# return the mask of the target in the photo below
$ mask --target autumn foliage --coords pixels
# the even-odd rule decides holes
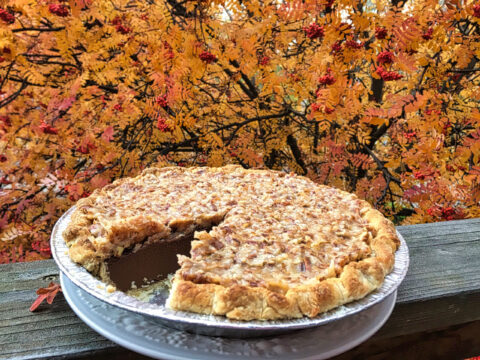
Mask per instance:
[[[153,165],[200,165],[217,166],[229,163],[294,171],[320,182],[358,193],[398,223],[418,223],[480,216],[480,108],[480,3],[471,2],[424,0],[392,1],[311,0],[273,1],[86,0],[54,1],[0,0],[0,262],[32,260],[50,257],[49,234],[57,218],[82,197],[120,177],[138,174],[143,168]]]

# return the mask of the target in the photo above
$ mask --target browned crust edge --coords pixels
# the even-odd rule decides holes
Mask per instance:
[[[338,277],[326,279],[313,284],[299,286],[289,289],[284,295],[264,288],[236,285],[227,287],[214,284],[198,284],[180,279],[178,275],[174,278],[170,295],[167,301],[167,307],[174,309],[206,314],[223,315],[230,319],[243,320],[270,320],[292,318],[299,318],[305,316],[312,317],[349,302],[360,299],[381,286],[386,275],[391,272],[394,264],[395,253],[400,243],[393,224],[378,211],[372,208],[370,204],[364,201],[363,216],[368,222],[369,229],[372,235],[370,246],[372,250],[372,256],[359,261],[349,262]]]
[[[73,212],[68,226],[62,234],[66,243],[69,248],[69,256],[75,262],[80,264],[89,271],[96,275],[100,275],[102,262],[106,259],[113,255],[113,253],[99,255],[96,251],[90,240],[92,235],[87,228],[91,225],[91,220],[82,209],[95,203],[97,198],[105,195],[110,190],[114,189],[126,182],[130,181],[134,182],[137,179],[148,174],[153,174],[174,169],[180,172],[186,169],[179,167],[168,167],[160,168],[152,167],[145,170],[135,177],[118,179],[100,189],[96,189],[89,197],[81,199],[76,203],[76,208]],[[150,227],[145,227],[144,224],[135,229],[131,229],[137,236],[139,240],[143,240],[147,235],[144,233],[151,232],[161,232],[165,230],[164,228],[158,228],[158,224],[152,223]],[[140,241],[133,241],[127,245],[131,246]],[[108,281],[108,277],[102,277],[103,280]],[[122,229],[117,230],[122,232]]]

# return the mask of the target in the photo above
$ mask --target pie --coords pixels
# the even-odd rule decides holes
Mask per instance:
[[[168,272],[175,272],[167,305],[171,309],[207,314],[221,315],[238,320],[263,320],[312,317],[346,303],[362,298],[382,285],[385,277],[392,269],[399,242],[393,224],[367,202],[350,193],[315,183],[307,178],[283,172],[267,170],[247,170],[239,166],[230,165],[218,168],[197,167],[189,168],[172,167],[147,169],[137,177],[118,180],[78,202],[64,235],[71,259],[108,283],[124,291],[164,278]]]

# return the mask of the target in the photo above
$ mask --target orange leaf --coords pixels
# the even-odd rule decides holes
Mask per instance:
[[[50,292],[51,291],[55,290],[59,285],[56,284],[52,282],[50,282],[49,286],[45,288],[40,288],[36,291],[37,295],[46,294]]]
[[[106,178],[99,176],[101,175],[96,175],[91,179],[90,184],[95,188],[101,188],[106,185],[110,183],[110,180]]]
[[[34,312],[47,296],[48,295],[44,294],[37,297],[37,298],[31,306],[29,310],[32,312]]]
[[[76,17],[80,16],[81,10],[91,4],[91,0],[69,0],[69,4],[72,12],[72,15]]]
[[[48,304],[52,304],[53,301],[56,295],[59,291],[62,291],[60,285],[55,283],[51,282],[48,287],[44,288],[41,288],[36,291],[36,294],[39,295],[35,301],[33,303],[30,308],[30,311],[33,312],[37,309],[42,302],[46,299],[46,300]]]
[[[60,289],[59,285],[55,290],[47,294],[47,298],[46,299],[48,304],[52,304],[53,301],[56,295],[60,290]]]

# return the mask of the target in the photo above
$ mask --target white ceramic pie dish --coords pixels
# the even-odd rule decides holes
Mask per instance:
[[[248,337],[277,335],[281,333],[323,325],[360,312],[380,302],[395,291],[403,280],[408,270],[409,260],[408,248],[401,234],[397,232],[401,244],[395,255],[395,263],[393,271],[386,277],[382,286],[377,290],[360,300],[349,303],[322,314],[314,318],[268,321],[238,321],[230,320],[225,317],[170,310],[164,306],[165,296],[159,296],[151,303],[143,302],[120,291],[108,292],[105,283],[95,277],[82,267],[71,260],[68,254],[68,248],[63,238],[62,234],[69,223],[71,214],[76,207],[72,207],[58,220],[52,232],[51,241],[52,254],[60,269],[73,283],[93,296],[111,305],[150,317],[162,324],[177,329],[205,335],[243,338]]]

